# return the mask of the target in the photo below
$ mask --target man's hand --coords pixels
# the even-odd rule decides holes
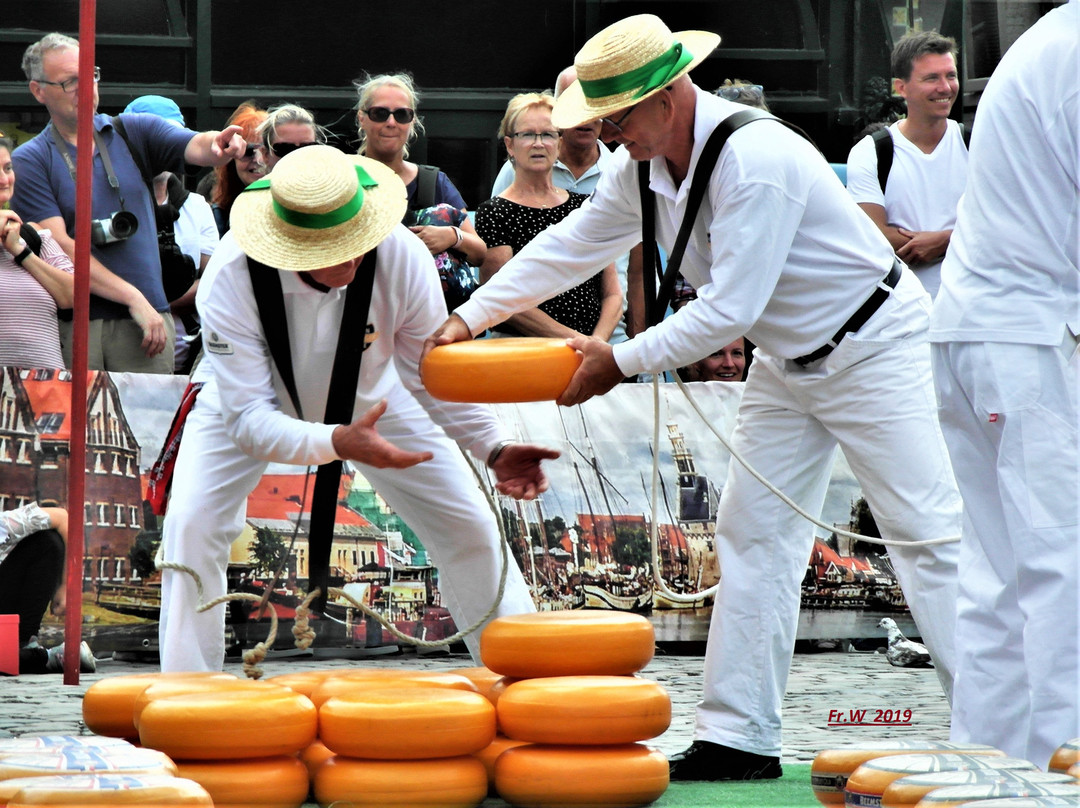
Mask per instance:
[[[568,406],[582,403],[596,395],[602,395],[622,381],[624,375],[614,360],[611,347],[608,343],[592,337],[581,336],[567,340],[567,345],[583,355],[583,361],[574,374],[566,388],[556,401],[557,405]]]
[[[364,413],[362,417],[351,424],[336,427],[332,435],[333,446],[339,457],[360,462],[378,468],[406,468],[430,460],[434,455],[430,452],[407,452],[395,446],[380,435],[375,428],[376,421],[386,412],[388,402],[384,399]]]
[[[243,129],[236,125],[230,125],[216,134],[213,140],[211,150],[217,166],[243,155],[246,150],[246,143],[243,136]]]
[[[909,240],[896,250],[896,255],[910,265],[914,265],[932,262],[942,257],[948,249],[952,230],[915,232],[902,228],[896,228],[900,234]]]
[[[433,347],[472,339],[472,333],[463,319],[455,314],[451,314],[447,320],[425,341],[421,356],[421,362]]]
[[[553,460],[560,456],[560,452],[536,445],[520,443],[513,443],[505,446],[499,453],[493,466],[497,481],[495,486],[498,493],[518,499],[531,500],[548,489],[549,483],[541,467],[541,461],[546,459]]]
[[[144,296],[140,294],[137,299],[129,305],[129,311],[133,319],[142,330],[143,336],[141,346],[148,357],[152,357],[162,352],[167,346],[167,333],[162,315],[151,306]]]
[[[428,251],[435,255],[450,249],[454,246],[457,240],[455,229],[451,227],[429,226],[412,226],[408,228],[423,241]]]

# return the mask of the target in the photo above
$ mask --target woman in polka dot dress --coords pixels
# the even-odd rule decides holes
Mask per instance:
[[[485,282],[541,231],[564,218],[584,203],[586,196],[555,187],[552,181],[552,171],[558,152],[559,133],[550,122],[554,98],[548,94],[530,93],[516,96],[510,101],[499,130],[515,170],[515,180],[502,194],[481,204],[475,214],[476,233],[488,244],[487,256],[480,269],[481,282]],[[517,314],[493,328],[494,336],[572,337],[580,334],[596,336],[606,342],[622,314],[622,296],[615,268],[612,264],[598,270],[592,278],[544,302],[537,308]]]

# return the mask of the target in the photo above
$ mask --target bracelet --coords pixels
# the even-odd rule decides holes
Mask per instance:
[[[512,440],[503,440],[496,445],[489,454],[486,462],[488,467],[493,467],[506,447],[516,442]]]
[[[13,259],[17,265],[22,266],[25,260],[32,254],[33,254],[31,249],[29,246],[25,246],[23,250]]]
[[[456,226],[452,226],[452,228],[455,232],[456,236],[456,240],[455,244],[450,249],[456,249],[462,244],[463,240],[463,234],[460,228]]]

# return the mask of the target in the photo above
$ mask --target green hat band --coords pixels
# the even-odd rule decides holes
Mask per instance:
[[[588,98],[593,99],[618,95],[637,89],[633,97],[638,98],[651,91],[662,87],[669,83],[675,75],[693,60],[693,55],[686,51],[681,43],[676,42],[669,50],[655,59],[629,72],[610,77],[593,80],[579,80],[584,95]]]
[[[307,229],[324,229],[336,226],[353,218],[362,209],[364,188],[376,188],[378,184],[360,165],[354,166],[358,180],[357,190],[353,197],[343,205],[333,210],[322,213],[305,213],[289,209],[279,203],[275,198],[272,202],[273,209],[278,217],[288,224]],[[250,184],[244,191],[271,189],[271,177],[266,177]]]

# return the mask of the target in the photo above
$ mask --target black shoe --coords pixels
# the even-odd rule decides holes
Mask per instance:
[[[689,748],[669,758],[670,776],[671,781],[709,781],[775,779],[782,776],[782,768],[777,757],[764,756],[705,741],[695,741]]]

